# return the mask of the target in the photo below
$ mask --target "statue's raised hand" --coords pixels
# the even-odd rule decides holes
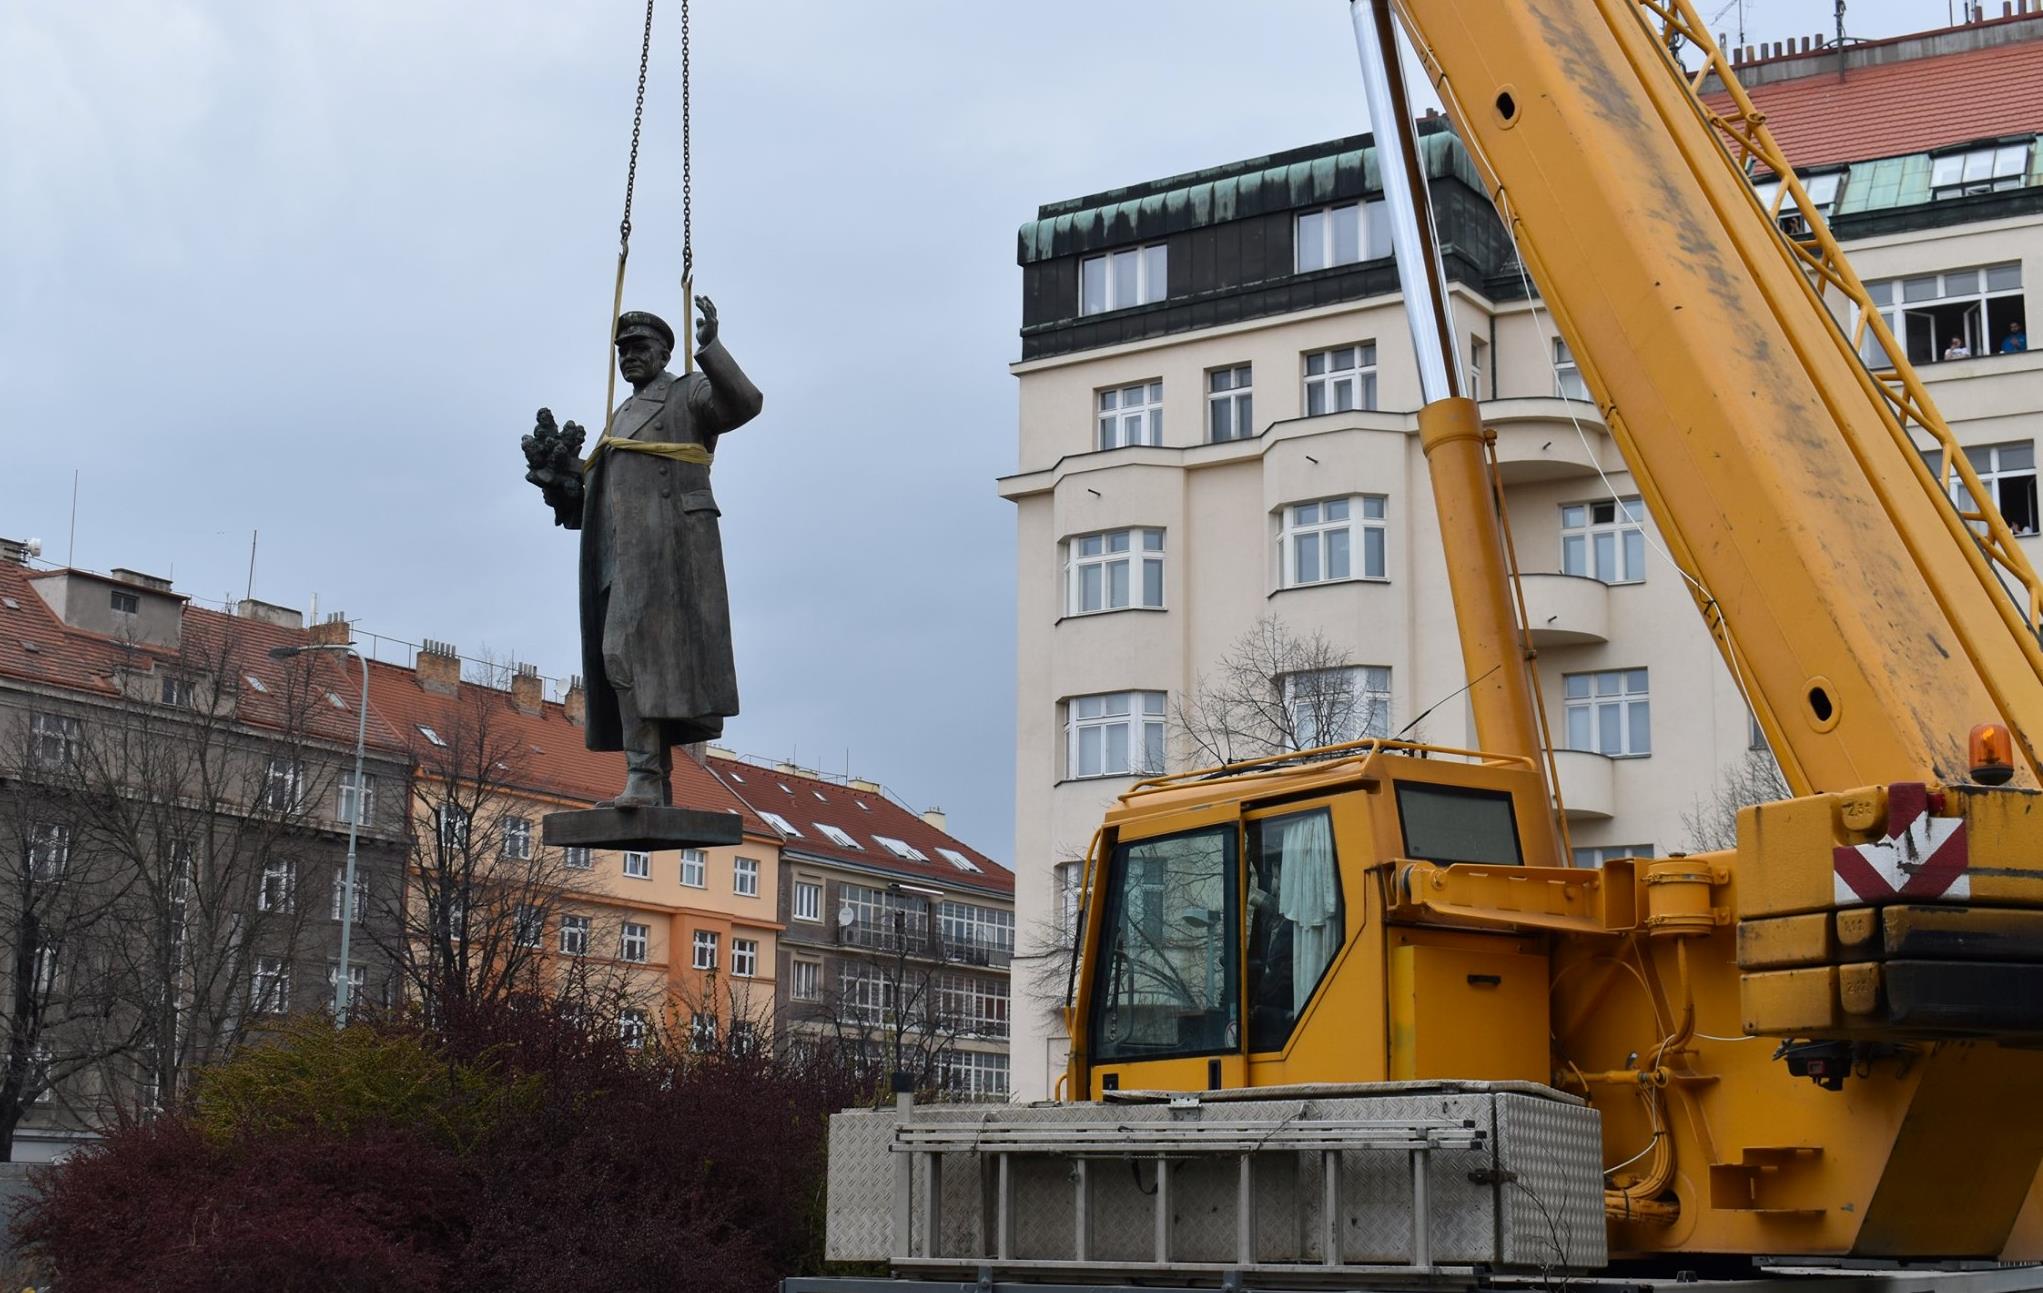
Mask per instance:
[[[698,350],[708,347],[716,340],[718,333],[718,315],[712,300],[705,295],[697,295],[695,302],[699,315],[696,327],[696,341]]]

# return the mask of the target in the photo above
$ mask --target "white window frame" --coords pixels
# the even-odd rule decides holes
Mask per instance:
[[[831,824],[817,822],[811,824],[829,840],[840,847],[863,851],[863,846],[847,832]]]
[[[792,918],[796,920],[820,922],[824,887],[823,881],[798,878],[793,881],[791,905]]]
[[[1010,1058],[1007,1053],[952,1049],[939,1058],[939,1075],[941,1083],[955,1093],[991,1099],[1001,1099],[1011,1095],[1011,1077]]]
[[[275,812],[291,812],[303,804],[305,784],[305,771],[301,761],[284,757],[271,757],[268,762],[261,802],[263,807]]]
[[[2029,166],[2030,141],[2014,142],[1933,154],[1931,161],[1931,199],[1937,201],[1976,194],[2018,189],[2024,186]]]
[[[1134,609],[1164,610],[1166,532],[1162,527],[1143,527],[1071,536],[1065,543],[1066,614],[1073,617]]]
[[[593,868],[593,861],[590,849],[585,846],[568,846],[563,848],[563,866],[569,869],[582,870],[589,870]]]
[[[1563,574],[1594,579],[1607,585],[1643,583],[1647,577],[1647,560],[1644,530],[1645,509],[1638,495],[1616,499],[1597,499],[1561,504],[1561,570]]]
[[[1294,221],[1294,273],[1304,273],[1380,259],[1392,255],[1387,208],[1383,200],[1335,204],[1298,213]]]
[[[620,923],[619,960],[632,963],[646,963],[649,958],[650,936],[650,925],[626,921]]]
[[[1777,179],[1754,184],[1754,193],[1763,209],[1772,213],[1776,200],[1782,204],[1773,218],[1784,233],[1796,238],[1806,237],[1810,232],[1809,222],[1791,193],[1784,197],[1779,195],[1783,183]],[[1848,171],[1836,170],[1802,177],[1802,184],[1814,211],[1828,219],[1844,186]]]
[[[457,805],[443,802],[435,808],[436,835],[441,848],[456,850],[464,849],[468,843],[472,822],[468,812]]]
[[[1561,399],[1593,403],[1593,397],[1588,388],[1570,348],[1564,338],[1554,337],[1552,341],[1552,363],[1555,379],[1555,396]]]
[[[514,860],[531,860],[533,847],[533,823],[528,817],[511,816],[503,819],[501,850],[503,857]]]
[[[78,718],[68,715],[35,712],[30,718],[32,761],[37,767],[52,768],[68,767],[76,762],[82,735],[82,724]]]
[[[36,882],[51,883],[61,878],[66,871],[73,842],[72,830],[68,824],[49,822],[40,822],[29,825],[27,846],[30,877]]]
[[[1209,444],[1254,438],[1253,401],[1253,367],[1249,363],[1207,370],[1207,400],[1206,437]]]
[[[330,896],[330,919],[337,921],[343,919],[343,905],[346,886],[346,866],[335,867]],[[368,886],[365,874],[358,867],[355,879],[353,919],[360,921],[368,905]]]
[[[1355,580],[1386,581],[1388,577],[1387,495],[1362,494],[1296,502],[1283,506],[1277,514],[1279,587],[1292,588]]]
[[[1566,748],[1620,758],[1649,756],[1651,752],[1649,671],[1644,667],[1563,674]],[[1611,742],[1604,728],[1607,715],[1614,715],[1618,740]]]
[[[348,995],[351,1007],[360,1005],[366,998],[368,966],[364,963],[351,961],[348,968],[349,988]],[[330,1000],[337,985],[340,966],[338,960],[327,962],[326,983]]]
[[[936,851],[956,869],[962,872],[978,874],[983,873],[983,869],[960,851],[946,847],[939,846]]]
[[[1969,359],[1997,353],[2001,339],[1993,330],[1994,304],[2012,301],[2025,326],[2027,310],[2021,261],[2016,260],[1866,281],[1866,294],[1887,324],[1903,354],[1910,354],[1915,365],[1942,363],[1945,350],[1932,312],[1955,304],[1961,307]],[[1861,341],[1861,360],[1875,370],[1893,367],[1869,325]],[[1927,329],[1927,345],[1911,345],[1912,335],[1915,329]],[[1855,308],[1853,320],[1854,331],[1859,324]]]
[[[730,951],[730,972],[733,977],[744,978],[756,977],[758,960],[758,940],[732,937]]]
[[[560,954],[579,957],[588,955],[591,920],[588,916],[564,915],[560,917],[558,944]]]
[[[1012,953],[1015,941],[1014,913],[1010,910],[987,907],[979,904],[946,899],[938,902],[936,911],[939,933],[946,946],[954,949],[965,948]]]
[[[1489,346],[1484,339],[1471,337],[1468,370],[1469,397],[1479,403],[1485,398],[1486,377]]]
[[[354,771],[344,769],[338,780],[336,790],[336,821],[343,825],[369,826],[375,816],[375,777],[364,770],[361,779],[361,815],[358,820],[354,816],[357,793]]]
[[[1095,390],[1096,450],[1104,451],[1133,446],[1159,446],[1163,444],[1163,413],[1164,383],[1158,379]]]
[[[1160,691],[1130,691],[1069,697],[1065,704],[1067,780],[1128,776],[1161,772],[1167,756],[1166,733],[1167,693]],[[1110,757],[1113,729],[1121,727],[1124,758],[1117,763]],[[1094,743],[1093,758],[1088,761],[1086,747],[1089,739]]]
[[[1364,739],[1388,737],[1391,708],[1391,669],[1387,666],[1362,665],[1334,667],[1290,673],[1282,677],[1283,698],[1301,749],[1311,749]],[[1344,731],[1324,734],[1316,729],[1332,705],[1316,706],[1307,688],[1319,685],[1347,688],[1348,712]]]
[[[797,828],[785,817],[770,811],[760,810],[759,815],[783,834],[793,838],[804,838],[803,833]]]
[[[926,862],[930,859],[916,847],[900,839],[876,834],[873,838],[888,852],[897,858],[906,861]]]
[[[702,889],[707,889],[708,856],[705,850],[692,848],[681,850],[678,877],[681,886]]]
[[[190,709],[194,707],[195,690],[193,682],[190,678],[167,672],[161,679],[160,700],[162,704],[175,708]]]
[[[2025,536],[2038,534],[2039,506],[2035,441],[2019,441],[1963,446],[1964,453],[1995,506],[2014,534]],[[2027,527],[2019,526],[2010,516],[2020,517],[2020,512],[2007,506],[2007,487],[2023,488],[2026,481],[2028,515],[2031,522]],[[1961,478],[1953,474],[1949,480],[1950,497],[1961,510],[1973,510],[1974,504]],[[1941,449],[1925,453],[1933,472],[1941,473]]]
[[[645,1044],[649,1030],[649,1020],[646,1010],[634,1007],[626,1007],[620,1011],[618,1021],[620,1043],[628,1050],[641,1050]]]
[[[545,920],[545,913],[541,907],[530,904],[517,904],[514,909],[513,943],[520,948],[539,948],[543,943]]]
[[[791,1000],[804,1001],[819,1001],[822,996],[821,980],[823,968],[821,962],[796,958],[790,961],[790,979],[789,994]]]
[[[690,1049],[698,1053],[714,1051],[717,1047],[718,1023],[716,1015],[705,1011],[697,1011],[691,1013],[690,1036]]]
[[[1305,353],[1302,357],[1304,389],[1303,415],[1310,417],[1343,412],[1376,410],[1378,397],[1377,348],[1373,339]]]
[[[714,971],[717,967],[720,936],[717,932],[706,930],[695,930],[692,935],[691,943],[692,953],[691,960],[692,968],[699,971]]]
[[[652,879],[652,860],[650,852],[635,850],[623,850],[621,854],[622,875],[628,878]]]
[[[1109,312],[1164,300],[1168,293],[1168,249],[1166,243],[1158,242],[1086,257],[1080,261],[1078,292],[1080,317]],[[1132,283],[1123,283],[1122,269],[1125,265]],[[1095,278],[1095,266],[1097,270],[1097,288],[1087,280]]]
[[[416,726],[418,731],[432,746],[439,748],[447,748],[449,743],[430,726],[421,724]]]
[[[291,967],[286,958],[263,956],[258,957],[252,975],[250,1005],[252,1014],[283,1014],[289,1011]]]
[[[291,859],[273,859],[265,862],[259,877],[257,900],[257,911],[286,913],[293,910],[295,889],[295,869]]]
[[[760,893],[760,867],[757,859],[740,856],[733,860],[733,891],[736,896],[758,897]]]

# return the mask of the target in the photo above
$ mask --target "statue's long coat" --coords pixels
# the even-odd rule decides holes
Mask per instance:
[[[587,474],[580,526],[580,608],[586,705],[586,746],[594,751],[624,748],[616,693],[608,676],[603,651],[606,628],[631,670],[632,692],[642,716],[666,721],[670,742],[680,744],[719,736],[723,719],[739,712],[719,523],[707,465],[679,462],[646,453],[612,450]],[[698,352],[698,371],[681,377],[666,371],[618,407],[609,432],[614,438],[699,445],[713,452],[719,436],[756,417],[764,398],[718,341]]]

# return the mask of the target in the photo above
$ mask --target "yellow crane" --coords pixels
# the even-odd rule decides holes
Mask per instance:
[[[1426,403],[1419,417],[1463,647],[1479,751],[1380,739],[1153,779],[1120,797],[1087,857],[1060,1127],[1055,1109],[965,1126],[904,1109],[892,1127],[895,1262],[1073,1271],[1320,1272],[1353,1283],[1361,1241],[1340,1218],[1372,1177],[1343,1155],[1379,1140],[1411,1158],[1409,1264],[1437,1276],[1438,1249],[1424,1233],[1442,1156],[1527,1136],[1466,1102],[1549,1098],[1541,1110],[1593,1110],[1599,1161],[1582,1169],[1604,1232],[1554,1264],[1771,1256],[1914,1260],[2043,1257],[2043,872],[2043,589],[1689,0],[1350,0]],[[1492,452],[1460,372],[1396,45],[1398,19],[1477,164],[1713,636],[1765,732],[1795,797],[1742,812],[1735,851],[1569,867]],[[984,1156],[984,1224],[952,1243],[938,1222],[945,1178]],[[1107,1215],[1146,1198],[1155,1227],[1140,1263],[1102,1261]],[[1493,1187],[1497,1233],[1508,1230],[1524,1155],[1462,1175]],[[1077,1220],[1031,1239],[1031,1213],[1071,1190]],[[1869,328],[1896,366],[1872,372],[1858,358]],[[832,1173],[852,1170],[859,1124],[847,1120]],[[1782,180],[1772,211],[1754,193],[1756,171]],[[1218,1249],[1185,1217],[1234,1225]],[[1776,218],[1793,201],[1809,231],[1790,239]],[[1268,1228],[1272,1210],[1299,1219],[1300,1237]]]
[[[1146,782],[1111,811],[1093,857],[1073,1009],[1070,1093],[1430,1079],[1524,1079],[1584,1095],[1602,1115],[1611,1251],[1992,1259],[2036,1252],[2043,1082],[2043,803],[2037,794],[2043,699],[2037,579],[1988,502],[1960,510],[1909,434],[1941,446],[1942,471],[1964,473],[1965,458],[1903,358],[1892,373],[1868,372],[1826,294],[1863,328],[1885,327],[1689,0],[1399,0],[1396,11],[1501,210],[1654,518],[1798,797],[1741,814],[1737,851],[1576,870],[1565,865],[1484,430],[1443,349],[1445,309],[1386,6],[1356,3],[1379,145],[1428,403],[1420,417],[1483,751],[1449,751],[1384,741]],[[1192,897],[1223,916],[1226,975],[1188,976],[1154,912]],[[1753,193],[1751,166],[1780,176],[1811,230],[1790,240]],[[1730,106],[1710,108],[1697,92],[1707,74],[1722,80]]]

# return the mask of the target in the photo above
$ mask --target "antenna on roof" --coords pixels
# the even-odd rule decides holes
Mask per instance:
[[[70,513],[69,536],[65,565],[70,568],[75,568],[75,539],[80,471],[74,467],[74,479]]]
[[[257,543],[259,531],[252,529],[248,575],[247,580],[247,590],[244,595],[244,599],[252,599],[253,580],[255,571]]]

